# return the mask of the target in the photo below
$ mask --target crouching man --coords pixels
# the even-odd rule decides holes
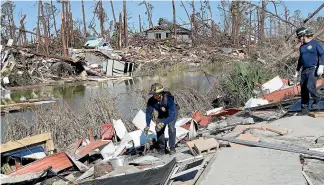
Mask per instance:
[[[151,90],[150,92],[153,96],[149,99],[147,103],[146,114],[146,126],[144,130],[147,135],[150,127],[150,123],[152,119],[152,114],[155,109],[158,113],[158,118],[156,123],[157,143],[159,147],[159,154],[167,154],[166,146],[166,142],[164,132],[167,125],[168,127],[170,154],[171,155],[175,153],[176,131],[175,127],[175,123],[177,119],[178,115],[178,106],[175,102],[174,96],[172,96],[170,92],[164,90],[163,86],[157,82],[151,86]]]

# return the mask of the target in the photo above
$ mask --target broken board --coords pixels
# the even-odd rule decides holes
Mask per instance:
[[[311,117],[317,118],[320,117],[324,117],[324,112],[310,112],[308,115]]]

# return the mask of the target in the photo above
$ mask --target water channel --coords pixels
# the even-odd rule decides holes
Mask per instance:
[[[73,110],[83,109],[80,103],[94,94],[104,95],[106,91],[111,91],[116,94],[125,94],[117,98],[117,107],[123,119],[132,120],[132,116],[123,110],[125,106],[129,107],[136,106],[137,97],[127,96],[127,94],[140,89],[149,89],[152,83],[158,82],[164,85],[170,90],[175,89],[184,85],[192,87],[200,92],[205,92],[210,88],[210,84],[213,79],[211,76],[207,77],[204,73],[197,71],[192,72],[184,72],[186,73],[167,75],[162,77],[156,76],[136,77],[126,80],[118,80],[103,82],[79,83],[71,83],[53,86],[44,86],[36,88],[11,91],[9,94],[8,92],[1,95],[1,102],[12,102],[17,103],[22,100],[49,97],[58,99],[58,103],[66,102]],[[23,112],[10,113],[10,116],[6,115],[1,116],[1,136],[3,133],[4,126],[10,117],[15,115],[24,117],[27,119],[31,119],[33,115],[31,111],[27,110]]]

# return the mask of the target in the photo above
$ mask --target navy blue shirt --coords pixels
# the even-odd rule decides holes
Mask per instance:
[[[169,96],[165,94],[164,94],[161,102],[159,102],[153,97],[151,97],[148,101],[146,111],[146,125],[149,126],[152,118],[152,114],[154,110],[158,111],[158,116],[159,122],[161,122],[165,124],[169,124],[171,122],[175,119],[176,119],[177,110],[175,101],[174,100],[173,96]]]
[[[315,40],[312,40],[307,43],[303,43],[300,47],[299,52],[300,50],[300,56],[298,62],[297,71],[299,71],[301,67],[305,68],[312,67],[317,67],[317,66],[319,62],[319,59],[321,63],[318,65],[324,65],[324,51],[322,46],[320,42]]]

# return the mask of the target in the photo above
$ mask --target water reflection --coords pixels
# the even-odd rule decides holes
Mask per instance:
[[[4,104],[15,103],[32,99],[41,99],[56,98],[60,99],[59,103],[63,102],[68,104],[73,110],[82,110],[83,108],[81,103],[90,97],[97,96],[107,96],[106,90],[119,95],[117,99],[117,107],[123,119],[131,120],[132,119],[125,109],[130,109],[140,103],[144,103],[142,97],[134,97],[127,95],[136,90],[148,90],[153,83],[158,82],[162,84],[172,91],[184,85],[192,87],[201,92],[205,92],[209,89],[210,85],[204,73],[198,72],[191,72],[180,75],[162,77],[158,76],[152,77],[141,77],[125,80],[118,80],[103,82],[97,82],[73,84],[69,84],[57,86],[47,86],[31,89],[8,92],[1,95],[1,103]],[[3,125],[6,122],[4,118],[7,116],[1,116],[1,121]],[[12,114],[20,114],[24,115],[28,112],[20,112]]]

